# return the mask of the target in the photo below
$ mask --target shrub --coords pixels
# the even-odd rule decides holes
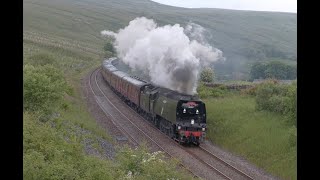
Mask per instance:
[[[169,160],[169,162],[164,161],[164,156],[163,152],[159,151],[151,153],[149,153],[145,145],[143,145],[138,148],[134,150],[129,148],[125,148],[121,149],[117,156],[117,160],[120,164],[120,168],[124,174],[123,173],[124,178],[133,179],[173,179],[191,179],[189,176],[189,178],[178,171],[176,172],[177,162],[173,160]]]
[[[224,96],[226,92],[226,88],[224,86],[220,86],[222,87],[211,88],[211,96],[214,97],[223,97]]]
[[[214,77],[214,73],[213,69],[209,68],[203,68],[205,69],[201,72],[200,77],[200,81],[204,82],[208,82],[209,83],[213,82]]]
[[[287,96],[288,98],[286,102],[285,114],[286,114],[289,116],[288,121],[289,119],[289,123],[294,124],[296,127],[296,121],[297,115],[296,117],[297,109],[297,86],[295,81],[293,84],[288,87],[288,91]]]
[[[209,97],[211,93],[208,89],[208,87],[206,87],[203,83],[199,83],[198,88],[197,86],[197,91],[200,98],[205,98]]]
[[[279,92],[277,89],[278,88],[277,83],[278,82],[272,81],[266,81],[266,82],[259,84],[256,92],[257,96],[256,97],[257,109],[260,110],[272,110],[272,106],[270,100],[271,96],[275,94],[277,94],[276,91]]]
[[[68,143],[62,134],[70,132],[63,127],[59,129],[52,128],[49,123],[42,123],[36,120],[37,118],[33,113],[25,112],[23,119],[23,178],[27,180],[32,179],[118,179],[118,174],[114,169],[112,162],[92,156],[86,155],[80,142],[79,139],[74,138],[70,138]]]
[[[99,179],[103,180],[112,179],[154,179],[193,179],[180,171],[176,171],[177,163],[175,160],[164,161],[164,156],[163,152],[148,153],[146,146],[141,146],[136,149],[130,149],[129,147],[121,148],[117,154],[116,159],[112,160],[102,158],[91,155],[87,155],[84,150],[83,140],[87,137],[71,133],[70,128],[55,120],[57,126],[52,126],[53,121],[43,123],[36,120],[37,116],[29,112],[24,112],[23,123],[23,175],[24,179]],[[61,127],[57,127],[59,123]],[[68,136],[68,141],[65,140]]]
[[[266,82],[261,84],[257,86],[256,97],[256,108],[259,110],[268,110],[268,111],[280,113],[285,115],[288,116],[288,121],[292,124],[296,124],[296,83],[294,83],[290,85],[283,85],[279,84],[275,81],[268,81]]]
[[[284,114],[285,112],[285,111],[287,105],[286,101],[288,100],[288,97],[284,96],[276,95],[270,97],[269,102],[268,110]]]
[[[257,86],[254,86],[241,90],[242,95],[243,94],[248,94],[246,95],[256,96]]]
[[[42,112],[47,113],[53,109],[63,97],[64,93],[68,92],[69,88],[61,72],[56,68],[51,65],[39,66],[36,67],[31,65],[25,65],[23,69],[24,79],[24,86],[23,95],[24,105],[24,109],[30,111],[38,111]]]
[[[115,48],[114,47],[112,42],[111,41],[107,41],[105,45],[104,46],[105,56],[108,57],[113,56],[116,52]]]
[[[200,98],[217,97],[224,97],[228,91],[226,87],[227,86],[222,85],[215,87],[208,87],[206,86],[202,83],[200,83],[197,89],[198,93]]]

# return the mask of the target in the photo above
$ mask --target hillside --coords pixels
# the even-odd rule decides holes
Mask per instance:
[[[91,100],[86,89],[86,75],[95,67],[100,66],[103,58],[111,57],[111,52],[104,52],[105,39],[100,36],[100,31],[106,29],[115,31],[128,25],[129,21],[139,16],[143,16],[154,19],[159,25],[180,23],[182,27],[191,21],[204,27],[211,33],[207,36],[209,43],[223,51],[227,61],[215,64],[215,73],[224,78],[235,78],[242,73],[247,73],[251,63],[258,61],[269,61],[269,59],[279,59],[287,64],[296,65],[297,31],[296,14],[267,12],[239,11],[216,9],[189,9],[166,6],[147,0],[23,0],[23,74],[24,78],[23,155],[23,175],[25,179],[123,179],[128,177],[128,164],[131,168],[140,167],[140,161],[130,157],[142,157],[145,152],[140,150],[134,151],[124,149],[124,155],[111,161],[107,160],[114,155],[116,149],[113,148],[116,144],[109,135],[109,126],[100,122],[99,117],[105,117],[95,111],[104,111],[91,99],[95,106],[87,102]],[[240,92],[226,89],[223,85],[214,89],[204,86],[199,87],[198,92],[207,105],[208,119],[208,139],[224,149],[248,160],[255,165],[278,177],[285,179],[296,179],[296,127],[286,121],[294,119],[275,112],[256,110],[256,88]],[[174,162],[168,161],[164,168],[157,163],[143,166],[143,172],[135,179],[149,179],[156,176],[167,179],[187,179],[186,174],[176,170]],[[266,96],[266,103],[271,102],[272,109],[278,109],[287,104],[296,105],[286,97],[275,95],[270,98]],[[290,94],[294,94],[297,85],[291,87]],[[286,88],[279,87],[282,93]],[[238,83],[252,83],[242,81]],[[131,162],[137,165],[131,166]]]
[[[296,14],[291,13],[264,12],[229,10],[206,8],[190,9],[174,7],[163,5],[147,0],[82,0],[78,1],[72,0],[59,0],[55,1],[43,0],[24,0],[24,18],[23,22],[24,32],[24,36],[31,32],[35,33],[46,32],[43,36],[49,35],[64,38],[83,43],[93,48],[102,48],[103,44],[103,40],[100,36],[100,31],[106,29],[115,31],[126,26],[130,21],[136,17],[143,16],[154,19],[159,25],[180,23],[183,26],[190,21],[198,24],[207,29],[210,33],[207,38],[210,44],[222,50],[227,60],[224,64],[218,64],[216,70],[218,74],[229,74],[237,72],[247,73],[251,63],[258,60],[265,61],[271,59],[279,59],[287,63],[296,64],[297,48],[297,19]]]

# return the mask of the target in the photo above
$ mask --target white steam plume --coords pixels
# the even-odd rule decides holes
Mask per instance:
[[[152,19],[148,19],[144,17],[140,17],[130,21],[129,25],[123,29],[120,29],[118,33],[104,30],[100,33],[105,36],[113,36],[115,40],[114,44],[119,57],[122,61],[133,69],[146,71],[149,75],[152,82],[157,85],[183,93],[192,94],[196,93],[197,83],[199,72],[202,67],[207,66],[214,61],[222,58],[222,52],[206,43],[203,34],[204,28],[199,25],[190,22],[185,29],[178,24],[159,27],[157,25]]]
[[[111,36],[115,37],[116,35],[116,33],[109,31],[103,30],[102,32],[101,30],[101,35],[104,36]]]

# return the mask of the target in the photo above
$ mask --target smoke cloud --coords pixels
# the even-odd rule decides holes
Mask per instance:
[[[197,81],[200,74],[199,73],[202,68],[219,59],[223,59],[221,51],[209,45],[205,40],[205,36],[204,35],[205,29],[199,25],[190,22],[185,29],[178,24],[172,25],[167,25],[159,27],[152,19],[148,19],[144,17],[140,17],[131,21],[124,29],[120,29],[117,33],[105,30],[100,33],[104,36],[113,36],[115,39],[114,45],[117,51],[118,57],[126,64],[135,70],[141,70],[147,73],[153,83],[163,87],[183,93],[192,95],[196,93]]]

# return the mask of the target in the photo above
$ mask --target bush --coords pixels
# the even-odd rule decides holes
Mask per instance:
[[[297,86],[296,82],[294,83],[288,87],[288,91],[287,95],[288,99],[287,99],[286,104],[285,115],[286,113],[289,117],[289,121],[290,123],[295,125],[296,127],[297,109]]]
[[[57,106],[58,102],[63,98],[65,92],[68,92],[69,88],[64,78],[62,73],[56,68],[51,65],[39,66],[35,67],[31,65],[25,65],[23,69],[24,79],[24,86],[23,95],[24,105],[24,109],[30,111],[38,111],[42,112],[46,114],[50,111]]]
[[[268,110],[284,114],[285,112],[286,107],[287,105],[286,101],[288,100],[288,97],[284,96],[274,95],[275,96],[271,96],[269,100],[270,103],[269,104]]]
[[[114,47],[112,42],[111,41],[107,41],[105,45],[104,46],[105,56],[108,57],[113,56],[116,52],[115,48]]]
[[[226,86],[222,85],[217,87],[208,87],[201,83],[200,83],[197,89],[198,93],[200,98],[217,97],[224,97],[226,94],[228,90],[227,90]]]
[[[224,86],[220,86],[222,87],[211,88],[211,96],[214,97],[223,97],[224,96],[226,92],[226,88]]]
[[[200,77],[200,81],[209,83],[213,82],[214,76],[214,74],[213,69],[209,68],[203,68],[205,69],[201,72]]]
[[[83,140],[87,137],[71,133],[70,126],[65,126],[57,119],[54,128],[52,125],[54,121],[44,123],[37,121],[37,116],[29,112],[24,112],[23,121],[23,175],[24,179],[99,179],[103,180],[114,179],[173,179],[193,179],[177,169],[177,162],[173,160],[165,161],[163,152],[148,153],[146,146],[141,146],[137,149],[131,149],[127,147],[120,149],[116,156],[116,159],[111,160],[91,155],[87,155],[84,150]]]
[[[279,84],[275,81],[268,81],[266,82],[261,84],[257,86],[256,97],[256,106],[258,110],[266,110],[268,111],[280,113],[288,116],[288,120],[289,120],[291,124],[296,124],[296,83],[294,83],[290,85],[283,85]]]
[[[68,143],[65,141],[65,137],[63,137],[63,131],[66,131],[65,127],[60,129],[52,128],[49,123],[42,123],[36,120],[37,118],[33,113],[25,112],[23,120],[23,176],[25,180],[34,179],[118,179],[117,173],[114,169],[112,162],[92,156],[87,156],[84,152],[82,146],[77,138],[70,138]]]
[[[169,159],[169,162],[164,161],[164,156],[163,152],[159,151],[151,153],[149,153],[145,145],[141,145],[138,149],[134,150],[129,148],[122,148],[117,156],[117,160],[120,164],[120,168],[124,173],[123,175],[125,179],[154,179],[192,179],[176,170],[177,162]]]
[[[257,86],[252,86],[252,87],[241,90],[241,93],[244,94],[251,95],[252,96],[256,96],[257,88]]]

